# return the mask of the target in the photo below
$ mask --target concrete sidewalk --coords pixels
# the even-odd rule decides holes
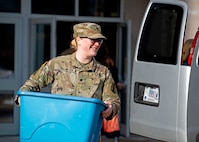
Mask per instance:
[[[126,137],[120,136],[119,141],[120,142],[162,142],[164,141],[160,141],[153,139],[149,138],[140,136],[138,135],[131,134],[130,137]],[[114,139],[107,138],[104,136],[102,136],[102,142],[115,142]]]
[[[119,142],[163,142],[161,141],[160,141],[144,137],[132,134],[131,135],[131,136],[127,138],[128,137],[122,137],[122,135],[119,139]],[[19,142],[19,136],[0,136],[0,142]],[[107,138],[104,136],[102,136],[102,142],[114,142],[114,139]]]

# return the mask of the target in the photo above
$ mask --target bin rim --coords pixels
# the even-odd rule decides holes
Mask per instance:
[[[17,93],[18,96],[28,96],[37,97],[48,98],[68,100],[79,101],[88,102],[101,104],[102,106],[106,107],[106,105],[102,100],[95,98],[89,98],[78,96],[74,96],[66,95],[56,94],[41,92],[26,91],[22,91],[18,90]]]

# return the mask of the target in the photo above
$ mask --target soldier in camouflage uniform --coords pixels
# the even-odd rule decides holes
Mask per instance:
[[[73,54],[61,56],[56,57],[46,62],[34,73],[30,77],[20,89],[20,90],[25,91],[38,91],[52,83],[51,93],[56,94],[79,96],[90,98],[97,98],[105,102],[108,106],[106,110],[102,112],[102,117],[107,119],[111,119],[115,114],[117,114],[120,108],[120,99],[117,92],[116,86],[113,79],[111,74],[108,68],[102,65],[94,59],[103,41],[106,37],[101,34],[101,28],[98,24],[92,23],[81,23],[73,26],[74,34],[73,32],[73,37],[76,42],[76,50]],[[20,98],[16,95],[15,100],[16,104],[20,105]]]

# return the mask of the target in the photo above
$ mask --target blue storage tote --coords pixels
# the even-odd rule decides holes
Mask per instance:
[[[106,106],[101,100],[94,98],[87,98],[72,96],[66,96],[62,95],[52,94],[37,92],[30,92],[18,91],[17,93],[20,97],[20,103],[21,101],[20,110],[20,142],[97,142],[101,130],[102,122],[101,111],[105,110]]]

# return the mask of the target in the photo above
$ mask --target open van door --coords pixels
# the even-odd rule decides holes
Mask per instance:
[[[182,65],[181,60],[183,41],[188,10],[187,5],[185,2],[178,0],[151,0],[148,5],[141,26],[135,50],[135,54],[133,63],[131,87],[130,118],[130,132],[136,134],[164,141],[174,141],[183,142],[187,141],[187,109],[189,86],[191,67]]]
[[[188,113],[187,117],[188,141],[192,142],[199,142],[199,90],[198,92],[199,84],[198,86],[199,82],[199,39],[198,41],[199,28],[194,39],[195,45],[196,43],[194,51],[191,65],[190,80],[189,88],[187,112]]]

